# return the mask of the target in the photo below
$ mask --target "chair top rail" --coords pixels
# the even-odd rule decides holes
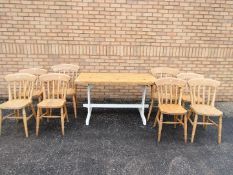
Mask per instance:
[[[28,73],[12,73],[14,74],[9,74],[5,76],[5,80],[9,82],[18,81],[34,81],[36,80],[36,76]]]
[[[40,81],[55,81],[53,80],[67,81],[67,83],[70,79],[70,76],[65,74],[55,73],[50,73],[42,75],[39,77]]]
[[[204,78],[204,75],[199,74],[191,72],[188,72],[184,73],[179,73],[177,76],[177,78],[182,79],[187,81],[191,79],[198,78]]]
[[[47,70],[46,69],[38,68],[28,68],[26,69],[22,69],[18,71],[21,73],[28,73],[38,76],[42,75],[47,73]]]

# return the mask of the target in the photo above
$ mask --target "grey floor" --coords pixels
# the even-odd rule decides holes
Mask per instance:
[[[65,124],[65,137],[61,136],[59,120],[55,120],[48,122],[44,121],[41,126],[39,138],[35,136],[35,120],[29,121],[29,139],[24,138],[23,124],[12,121],[7,121],[3,122],[2,135],[0,138],[0,174],[15,174],[19,175],[34,174],[88,174],[86,175],[95,174],[144,174],[142,175],[151,174],[204,174],[214,175],[221,174],[231,175],[233,171],[233,129],[232,103],[219,103],[218,105],[224,112],[222,144],[217,145],[217,130],[210,126],[206,130],[201,127],[197,127],[197,132],[194,144],[184,144],[183,139],[183,128],[179,127],[175,129],[171,126],[166,126],[163,128],[161,144],[156,142],[157,128],[152,128],[152,121],[149,122],[147,126],[143,126],[141,122],[139,113],[135,110],[97,109],[93,110],[90,126],[84,126],[86,114],[86,109],[80,109],[78,113],[78,119],[74,121],[70,107],[70,122]],[[189,139],[190,141],[191,128],[189,126]],[[152,113],[155,115],[156,111]]]

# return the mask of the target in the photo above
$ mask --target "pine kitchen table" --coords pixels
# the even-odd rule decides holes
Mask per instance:
[[[87,104],[83,104],[83,107],[85,107],[88,109],[88,113],[86,119],[86,125],[89,125],[89,123],[91,116],[92,108],[133,108],[138,109],[144,126],[145,124],[146,126],[146,119],[144,113],[144,108],[148,108],[148,104],[145,104],[146,90],[147,86],[153,85],[155,83],[155,79],[151,74],[139,73],[80,73],[78,77],[76,78],[75,83],[79,85],[82,85],[87,86]],[[142,86],[143,90],[140,104],[100,104],[92,103],[91,100],[91,88],[92,88],[99,85],[118,85],[122,86],[126,85],[135,86]]]

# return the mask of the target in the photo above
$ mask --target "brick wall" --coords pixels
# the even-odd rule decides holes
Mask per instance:
[[[221,81],[221,86],[218,92],[218,101],[228,101],[233,100],[233,0],[71,0],[0,0],[0,97],[5,97],[7,93],[6,89],[6,85],[3,78],[6,74],[19,71],[19,69],[31,67],[41,67],[49,69],[51,65],[65,62],[79,64],[82,72],[149,72],[150,68],[157,66],[163,66],[176,67],[185,72],[190,71],[203,74],[207,77],[213,78]],[[130,87],[123,88],[115,87],[100,87],[95,92],[95,97],[117,98],[119,95],[132,98],[139,89]],[[85,96],[83,87],[78,87],[80,97],[84,98]],[[99,89],[106,88],[106,94]]]

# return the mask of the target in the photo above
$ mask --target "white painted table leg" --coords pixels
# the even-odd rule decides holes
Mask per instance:
[[[92,89],[91,85],[88,85],[87,90],[87,94],[88,106],[87,107],[88,111],[86,119],[86,125],[89,125],[89,123],[91,116],[92,109],[91,104],[91,87]]]
[[[139,108],[140,115],[144,126],[145,124],[146,126],[146,119],[144,113],[145,103],[146,91],[146,87],[145,85],[143,91],[142,95],[141,108]]]

